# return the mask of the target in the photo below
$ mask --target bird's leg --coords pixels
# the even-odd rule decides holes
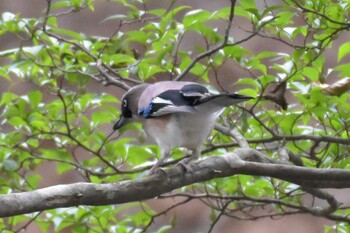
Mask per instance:
[[[162,163],[163,162],[160,158],[152,167],[149,172],[149,176],[150,175],[156,174],[159,170],[163,170],[160,168],[159,167]]]
[[[166,150],[161,150],[161,156],[158,160],[152,167],[149,172],[149,175],[152,175],[156,173],[160,170],[160,171],[164,171],[160,168],[159,167],[169,155],[170,153],[170,151]]]
[[[190,158],[192,159],[190,160],[196,160],[200,157],[202,149],[201,145],[200,147],[197,148],[193,150],[192,154]]]
[[[194,160],[198,159],[201,153],[201,147],[194,149],[192,152],[191,156],[187,158],[185,158],[178,162],[178,164],[182,166],[186,171],[187,172],[192,172],[192,170],[190,166],[189,167],[189,163],[193,160]]]

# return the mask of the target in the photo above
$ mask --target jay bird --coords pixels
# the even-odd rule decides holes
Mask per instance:
[[[141,84],[134,87],[127,91],[122,98],[121,116],[112,129],[117,130],[130,121],[137,121],[142,123],[145,130],[148,135],[153,138],[160,148],[161,152],[161,157],[153,166],[150,171],[151,175],[157,169],[170,154],[172,149],[176,147],[184,147],[192,151],[191,157],[180,161],[186,170],[190,170],[187,164],[190,160],[199,158],[201,152],[203,143],[209,135],[213,128],[216,120],[226,107],[254,98],[251,97],[232,93],[210,94],[206,87],[194,82],[161,81],[153,84]]]

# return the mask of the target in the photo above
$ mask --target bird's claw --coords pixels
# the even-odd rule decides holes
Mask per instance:
[[[193,171],[190,165],[189,164],[192,159],[190,158],[185,158],[183,159],[176,164],[179,165],[183,167],[186,172],[188,172],[192,173]]]
[[[158,174],[162,174],[167,175],[167,173],[161,168],[157,166],[158,167],[152,167],[148,174],[149,176]]]

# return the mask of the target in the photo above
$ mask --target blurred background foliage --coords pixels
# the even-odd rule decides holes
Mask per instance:
[[[0,194],[34,190],[46,185],[42,182],[52,176],[67,176],[66,182],[82,181],[98,183],[114,182],[144,176],[159,152],[157,147],[148,143],[140,145],[140,141],[148,141],[139,124],[130,125],[125,132],[112,132],[112,125],[119,115],[119,103],[122,92],[139,83],[163,80],[190,80],[206,84],[211,90],[234,91],[257,98],[243,106],[228,108],[220,118],[219,123],[240,132],[247,140],[251,148],[257,149],[275,160],[286,160],[299,166],[349,169],[350,106],[349,101],[350,74],[349,63],[350,44],[348,40],[350,24],[348,1],[312,0],[259,1],[247,0],[235,2],[221,1],[217,8],[202,8],[189,2],[170,0],[161,3],[151,0],[115,0],[107,1],[81,0],[47,0],[40,17],[26,17],[20,12],[3,11],[0,20],[0,35],[16,37],[16,46],[0,50],[1,99],[0,104]],[[59,209],[13,217],[0,220],[0,232],[19,232],[34,224],[38,232],[224,232],[217,224],[221,218],[251,220],[308,213],[312,214],[312,208],[325,203],[297,185],[267,177],[238,175],[182,188],[153,201],[114,206],[92,207],[85,206]],[[102,1],[116,11],[90,27],[103,27],[108,22],[109,36],[89,34],[62,26],[60,20],[83,11],[91,15]],[[342,207],[331,213],[324,213],[323,218],[331,220],[316,224],[313,232],[349,232],[349,198]],[[234,139],[214,130],[207,141],[203,156],[219,156],[238,147]],[[184,226],[178,223],[183,217],[172,210],[200,201],[206,215],[203,223]],[[180,148],[173,151],[172,160],[181,159],[186,152]],[[168,201],[163,209],[157,208],[156,201]],[[230,13],[234,8],[234,18],[230,20]],[[287,156],[280,151],[287,151]]]

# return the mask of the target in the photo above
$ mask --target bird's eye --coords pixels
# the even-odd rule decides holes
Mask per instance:
[[[128,102],[127,101],[125,98],[122,103],[123,107],[127,107]]]

